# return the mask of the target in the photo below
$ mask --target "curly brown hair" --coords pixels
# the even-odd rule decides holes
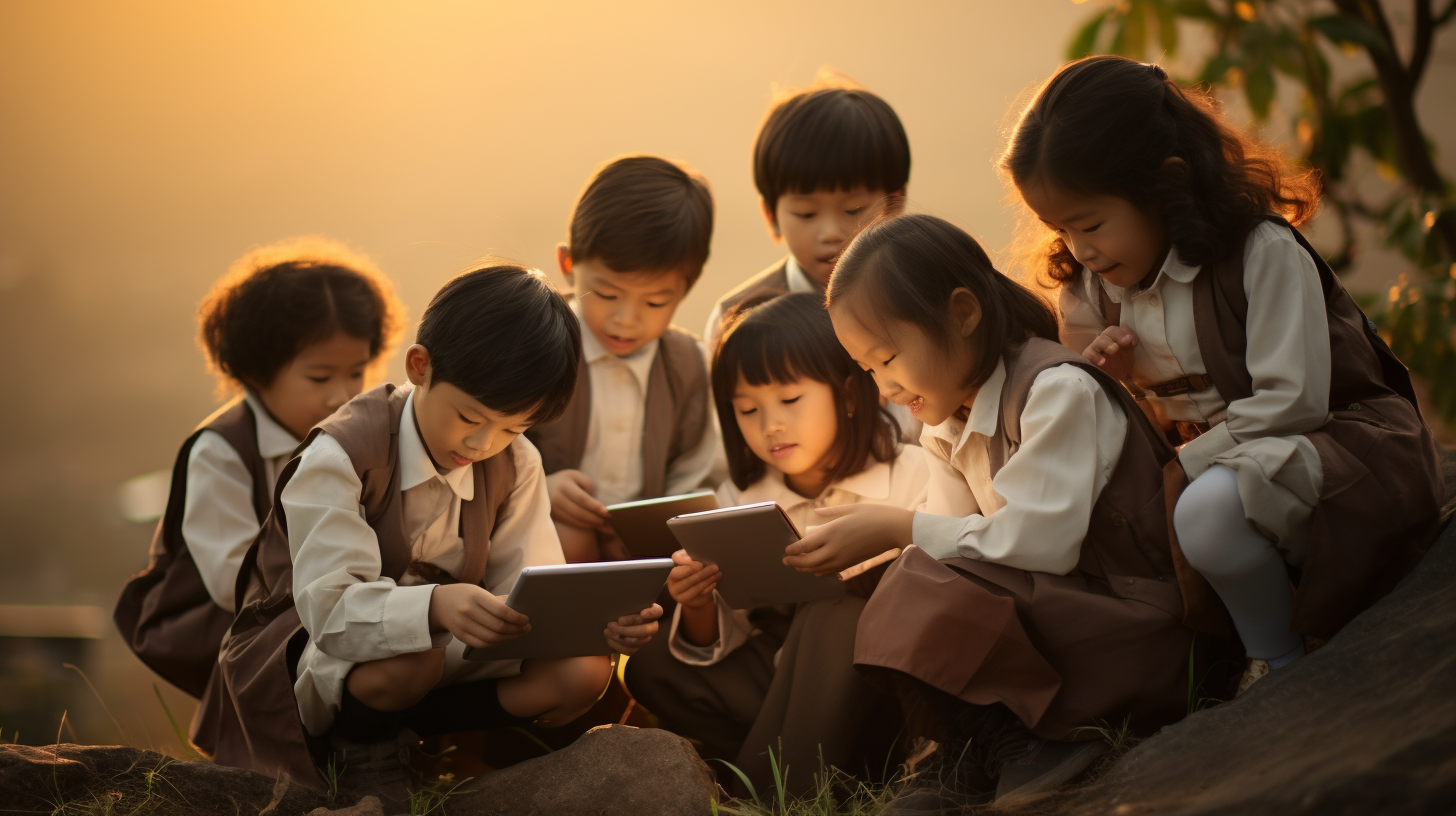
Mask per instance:
[[[377,364],[385,351],[394,346],[400,334],[402,309],[390,283],[370,260],[334,240],[312,236],[285,240],[251,250],[236,261],[199,305],[199,342],[224,391],[240,385],[256,389],[267,387],[282,368],[307,346],[329,339],[339,330],[369,343],[370,360]]]
[[[1225,120],[1215,100],[1206,92],[1181,87],[1159,66],[1115,56],[1093,56],[1064,65],[1039,88],[1017,123],[998,165],[1020,191],[1033,184],[1047,184],[1068,192],[1118,196],[1159,215],[1181,260],[1200,267],[1240,250],[1246,237],[1267,213],[1276,212],[1297,225],[1308,219],[1318,207],[1318,189],[1314,173],[1293,169],[1278,150],[1236,130]],[[1052,234],[1036,242],[1036,256],[1045,260],[1045,273],[1058,285],[1073,279],[1081,267],[1061,239]],[[1164,170],[1164,163],[1175,156],[1186,164],[1182,172]]]

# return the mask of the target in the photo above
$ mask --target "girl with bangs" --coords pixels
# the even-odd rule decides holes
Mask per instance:
[[[824,767],[858,769],[863,756],[879,767],[897,723],[880,722],[897,710],[859,677],[852,665],[855,633],[865,600],[853,593],[837,600],[749,610],[730,609],[718,594],[719,568],[698,563],[680,550],[667,587],[677,604],[665,650],[645,649],[629,662],[625,677],[630,691],[671,730],[702,742],[705,756],[730,760],[760,790],[773,789],[770,749],[779,767],[799,770],[788,782],[793,791],[813,790],[814,776],[804,770]],[[899,426],[880,406],[874,380],[851,360],[837,341],[820,296],[805,293],[755,301],[731,314],[713,361],[712,382],[732,479],[717,491],[722,507],[775,500],[802,532],[833,517],[833,508],[870,503],[912,510],[926,500],[928,469],[921,449],[897,443]],[[874,548],[844,572],[857,574],[855,586],[872,587],[870,570],[899,554],[888,545]]]

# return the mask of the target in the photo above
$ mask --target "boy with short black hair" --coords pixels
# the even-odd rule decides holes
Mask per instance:
[[[387,384],[358,396],[316,427],[279,479],[275,507],[243,565],[246,593],[201,707],[198,741],[218,762],[275,774],[285,771],[302,783],[322,787],[319,769],[331,755],[345,787],[400,802],[407,793],[400,746],[411,737],[526,723],[565,724],[590,708],[612,675],[608,657],[537,660],[464,661],[466,645],[483,651],[526,632],[530,621],[504,601],[525,566],[561,563],[539,456],[522,431],[560,414],[571,397],[582,344],[569,306],[539,271],[503,264],[469,271],[446,284],[428,306],[404,363],[413,388]],[[631,654],[657,630],[657,605],[607,625],[609,645]]]
[[[841,252],[862,228],[887,209],[899,208],[908,182],[911,158],[908,138],[895,112],[884,100],[841,75],[823,69],[810,88],[790,90],[776,98],[758,132],[753,157],[754,176],[763,215],[774,240],[786,244],[788,255],[720,298],[709,317],[704,336],[711,347],[717,343],[724,316],[736,306],[756,297],[794,292],[823,292]]]
[[[706,181],[690,169],[656,156],[622,156],[601,167],[584,188],[570,218],[569,241],[556,248],[560,270],[576,293],[575,314],[582,328],[582,360],[571,401],[559,420],[535,425],[528,434],[541,452],[551,499],[551,511],[568,561],[586,561],[625,554],[610,528],[606,505],[693,491],[708,483],[720,457],[719,431],[709,395],[705,349],[691,333],[670,324],[676,309],[700,275],[709,252],[714,206]]]

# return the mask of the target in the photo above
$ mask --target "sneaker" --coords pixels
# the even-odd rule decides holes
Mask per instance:
[[[408,761],[411,732],[404,732],[397,738],[385,741],[364,743],[351,741],[335,736],[331,737],[330,752],[339,791],[354,799],[369,795],[377,797],[386,808],[396,805],[407,805],[410,798]]]
[[[1027,796],[1053,790],[1077,776],[1108,750],[1108,744],[1101,739],[1075,742],[1058,741],[1035,738],[1024,747],[1023,755],[1006,763],[1000,770],[995,799],[998,803],[1008,797]]]
[[[1267,661],[1260,659],[1249,659],[1245,671],[1240,679],[1234,696],[1237,697],[1245,693],[1251,686],[1270,672],[1270,667]]]

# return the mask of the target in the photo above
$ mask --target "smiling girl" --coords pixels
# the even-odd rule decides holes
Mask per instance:
[[[1047,790],[1077,775],[1102,749],[1101,741],[1085,741],[1096,721],[1126,723],[1135,732],[1148,732],[1184,714],[1191,633],[1180,624],[1184,609],[1168,544],[1162,467],[1175,454],[1116,382],[1056,342],[1056,317],[1037,296],[997,271],[977,242],[957,227],[932,216],[912,215],[872,225],[851,244],[830,282],[829,309],[836,335],[855,362],[874,376],[883,397],[911,407],[927,426],[922,439],[930,469],[928,500],[922,511],[870,505],[820,512],[828,521],[790,547],[790,564],[818,573],[840,569],[889,544],[906,548],[886,572],[860,619],[854,662],[878,682],[897,690],[928,735],[941,743],[939,758],[898,811],[957,806],[977,798]]]
[[[877,706],[877,694],[856,674],[851,661],[856,627],[865,601],[853,596],[783,608],[731,610],[714,590],[722,574],[679,551],[667,587],[678,604],[668,641],[669,652],[647,650],[630,660],[625,678],[631,691],[672,730],[703,742],[709,755],[732,761],[761,790],[774,783],[768,751],[772,747],[779,764],[801,770],[788,781],[793,790],[812,789],[814,776],[806,770],[826,766],[858,768],[856,751],[875,711],[894,710],[894,706]],[[873,380],[853,364],[838,343],[818,295],[790,293],[733,314],[713,363],[713,385],[732,477],[717,493],[722,507],[775,500],[800,529],[823,522],[814,509],[879,503],[907,511],[926,498],[927,468],[922,449],[897,444],[898,427],[880,407]],[[894,557],[889,546],[882,546],[859,561]]]
[[[309,429],[362,391],[366,370],[390,348],[398,333],[400,307],[388,282],[369,260],[331,240],[308,238],[277,243],[247,253],[217,283],[199,308],[200,342],[223,386],[238,393],[187,437],[176,459],[168,504],[153,541],[148,569],[132,578],[123,591],[114,617],[137,656],[170,682],[199,697],[217,658],[218,643],[233,617],[238,566],[269,511],[278,474]]]

